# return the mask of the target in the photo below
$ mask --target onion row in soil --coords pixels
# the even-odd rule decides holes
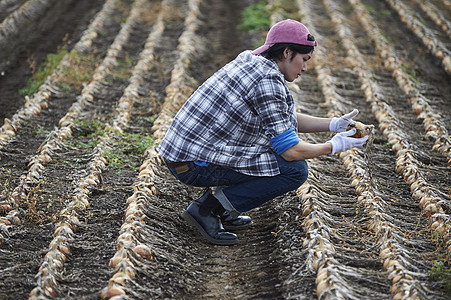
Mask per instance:
[[[138,96],[138,87],[135,83],[140,80],[141,76],[135,74],[132,78],[135,86],[127,86],[127,95],[120,98],[111,124],[106,124],[105,133],[100,139],[91,156],[86,177],[80,179],[74,192],[73,199],[59,214],[59,219],[55,226],[54,237],[37,276],[38,280],[38,286],[30,292],[30,298],[38,298],[44,295],[53,297],[58,295],[57,278],[61,277],[60,273],[66,259],[65,255],[70,254],[70,241],[79,224],[80,213],[89,208],[89,197],[92,187],[97,186],[101,180],[100,174],[106,165],[105,152],[110,149],[110,145],[114,135],[121,132],[128,119],[134,98],[129,96],[134,94]],[[53,136],[58,139],[60,143],[70,135],[73,124],[73,120],[79,118],[79,113],[83,110],[85,102],[94,101],[94,94],[97,94],[96,90],[102,88],[106,78],[114,68],[119,57],[123,55],[122,51],[129,40],[131,33],[139,19],[145,6],[145,0],[134,2],[126,22],[122,27],[108,51],[106,57],[96,70],[93,76],[93,80],[83,89],[82,94],[64,117],[59,122],[60,126]],[[41,162],[32,161],[33,166]],[[147,71],[140,66],[140,72]],[[29,172],[36,172],[34,168]],[[62,131],[65,135],[59,135]]]
[[[245,47],[254,47],[230,23],[237,23],[244,1],[161,0],[107,0],[72,49],[81,60],[96,56],[98,64],[90,70],[93,74],[74,94],[60,88],[66,83],[65,72],[76,63],[70,52],[55,71],[12,117],[6,118],[0,132],[1,170],[11,169],[10,186],[2,182],[0,232],[2,296],[13,298],[78,298],[189,299],[337,299],[447,299],[446,293],[440,290],[441,281],[428,281],[429,273],[436,262],[450,263],[450,194],[449,104],[447,100],[446,59],[427,54],[441,49],[446,55],[449,39],[446,18],[441,18],[436,9],[446,10],[447,2],[434,1],[425,5],[391,1],[399,9],[388,14],[388,3],[373,0],[270,1],[272,24],[287,17],[303,21],[318,41],[311,63],[315,66],[289,87],[300,111],[320,116],[339,116],[356,108],[361,111],[357,118],[365,123],[377,125],[366,148],[309,160],[310,178],[299,190],[279,197],[250,213],[254,220],[254,228],[239,233],[240,241],[237,246],[223,247],[206,244],[179,216],[189,202],[199,196],[201,189],[185,186],[171,176],[155,149],[180,107],[201,82]],[[139,171],[123,161],[118,171],[108,164],[106,155],[122,147],[121,134],[147,131],[156,141],[140,158],[133,157]],[[26,199],[32,190],[44,193],[42,200],[51,193],[67,201],[52,204],[45,212],[50,215],[45,224],[36,224],[22,218],[32,212],[13,209],[14,197]],[[88,138],[73,135],[80,125],[76,123],[90,120],[102,123],[102,131],[92,136],[97,146],[87,149],[79,145]],[[25,26],[13,8],[46,1],[1,1],[0,7],[9,10],[17,28]],[[415,54],[418,30],[429,33],[426,50]],[[416,20],[411,10],[414,5],[422,9],[420,18],[430,18],[424,24],[404,25],[404,20]],[[304,140],[321,143],[333,135],[326,133],[299,135]],[[36,134],[33,127],[48,129],[48,134]],[[131,71],[122,71],[125,58]],[[41,179],[48,185],[39,191]],[[69,5],[70,1],[59,1],[59,5]]]

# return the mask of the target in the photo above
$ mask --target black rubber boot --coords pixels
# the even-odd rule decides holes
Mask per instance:
[[[225,231],[220,219],[218,213],[222,206],[217,199],[208,192],[206,193],[196,200],[191,203],[183,213],[182,216],[187,222],[197,228],[204,237],[211,243],[221,245],[230,245],[238,243],[238,236],[233,233],[227,232]]]
[[[251,217],[247,216],[240,216],[234,217],[224,210],[220,215],[223,226],[225,230],[231,230],[229,231],[240,230],[250,228],[253,224]]]

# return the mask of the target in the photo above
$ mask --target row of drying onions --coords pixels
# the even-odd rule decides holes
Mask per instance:
[[[0,211],[5,211],[6,209],[7,213],[6,216],[4,216],[0,217],[0,247],[3,245],[6,240],[10,235],[9,230],[13,225],[17,225],[21,223],[21,221],[18,215],[19,215],[19,211],[15,209],[11,209],[11,207],[9,203],[5,201],[1,201],[3,202],[0,205]]]
[[[59,83],[62,76],[64,67],[70,67],[71,63],[71,59],[70,55],[65,55],[60,64],[54,73],[48,77],[44,83],[40,86],[38,91],[30,97],[25,96],[26,101],[23,107],[17,111],[11,119],[5,118],[3,126],[0,129],[0,147],[5,146],[9,141],[15,137],[16,133],[23,124],[34,116],[38,115],[42,110],[48,107],[48,101],[52,95],[57,95],[59,92]],[[118,1],[114,0],[108,0],[104,5],[101,11],[96,16],[87,29],[83,33],[81,38],[74,47],[74,50],[78,53],[86,52],[91,46],[93,41],[98,35],[98,33],[104,31],[104,24],[106,19],[111,19],[115,12],[115,8],[118,4]]]
[[[120,1],[114,0],[107,0],[102,7],[102,8],[96,15],[93,20],[90,24],[88,28],[84,31],[82,36],[74,49],[79,53],[84,53],[89,50],[92,46],[94,40],[98,37],[100,33],[105,32],[101,29],[108,25],[108,20],[111,20],[116,13],[117,15],[117,11],[120,7]]]
[[[420,285],[418,279],[414,277],[415,272],[408,269],[409,263],[406,263],[411,257],[403,246],[407,242],[396,226],[391,222],[392,218],[383,210],[388,205],[378,193],[371,182],[371,178],[363,159],[363,155],[357,150],[350,150],[339,154],[347,168],[353,185],[358,196],[357,201],[361,203],[365,213],[369,218],[367,224],[369,229],[374,232],[377,239],[376,243],[380,249],[380,257],[383,263],[383,267],[392,283],[390,291],[394,299],[423,299],[425,296],[422,290],[417,288]]]
[[[374,42],[377,50],[377,54],[383,59],[385,67],[392,71],[392,75],[396,80],[402,91],[409,97],[409,101],[412,107],[413,112],[418,115],[423,120],[423,124],[426,131],[426,138],[434,140],[433,150],[447,157],[449,166],[451,163],[451,140],[441,115],[435,112],[429,104],[430,100],[422,95],[411,80],[409,75],[402,66],[403,65],[398,58],[395,50],[391,43],[388,42],[368,12],[359,0],[349,0],[350,4],[353,5],[355,13],[368,35]]]
[[[193,59],[193,55],[197,52],[201,52],[205,50],[205,46],[200,36],[195,33],[200,23],[199,16],[200,12],[199,7],[201,0],[191,0],[188,2],[189,8],[189,12],[186,18],[184,31],[179,38],[179,43],[177,47],[179,56],[171,73],[171,81],[165,90],[167,96],[161,108],[159,117],[156,119],[152,130],[155,140],[162,140],[173,118],[180,108],[195,89],[197,84],[196,80],[189,75],[188,70],[190,63]],[[155,155],[155,152],[150,155]]]
[[[136,275],[135,264],[139,264],[144,259],[152,259],[151,249],[144,243],[139,241],[136,233],[140,231],[145,225],[145,217],[142,206],[144,201],[151,195],[155,194],[156,190],[153,186],[148,189],[145,185],[147,180],[144,181],[134,185],[134,194],[126,200],[127,206],[124,223],[121,227],[117,241],[117,251],[111,259],[109,265],[115,269],[115,273],[109,281],[108,286],[103,289],[101,293],[101,298],[106,299],[118,297],[125,295],[125,291],[123,287],[130,281],[134,280]],[[146,42],[145,49],[141,52],[139,61],[133,71],[129,85],[124,92],[124,98],[136,99],[141,86],[155,62],[155,55],[154,51],[159,42],[164,31],[164,18],[167,11],[167,1],[163,1],[160,13]],[[122,112],[113,122],[114,126],[124,126],[129,118],[131,106],[124,111],[125,104],[118,106],[117,110]],[[143,164],[140,168],[138,178],[143,178],[145,174],[149,174],[150,170],[144,171]]]
[[[352,184],[355,188],[358,197],[358,201],[363,205],[365,213],[370,217],[368,223],[368,228],[374,232],[379,238],[378,244],[380,245],[380,256],[383,261],[384,270],[388,272],[388,278],[392,280],[392,285],[391,292],[394,299],[420,299],[423,297],[422,290],[418,289],[418,280],[414,279],[413,274],[408,268],[406,251],[399,251],[404,243],[404,239],[399,233],[395,225],[390,222],[391,218],[385,213],[384,209],[387,205],[385,201],[379,196],[371,181],[371,177],[365,166],[363,157],[358,150],[354,149],[340,154],[352,180]],[[354,43],[350,29],[346,24],[346,19],[339,11],[338,7],[334,6],[331,2],[324,0],[326,8],[330,14],[335,28],[343,42],[348,53],[348,57],[357,58],[352,60],[353,66],[359,76],[366,99],[370,102],[378,102],[377,95],[373,92],[377,90],[377,84],[372,80],[371,73],[362,56]]]
[[[4,71],[12,61],[18,54],[16,50],[21,47],[24,41],[26,41],[30,34],[36,32],[38,28],[47,27],[42,25],[41,27],[43,18],[50,17],[46,16],[47,12],[55,6],[67,7],[70,1],[42,0],[29,0],[9,14],[0,24],[0,70]],[[7,9],[7,3],[0,3],[0,9]]]
[[[432,229],[437,231],[444,239],[449,239],[449,230],[451,226],[449,219],[449,215],[445,214],[443,208],[439,205],[442,201],[436,191],[426,182],[424,174],[422,176],[418,168],[419,163],[415,157],[415,154],[410,144],[404,140],[402,132],[398,131],[395,125],[396,119],[394,112],[384,103],[378,103],[373,109],[381,127],[392,145],[393,150],[397,151],[396,172],[403,173],[406,181],[410,184],[414,199],[419,201],[420,207],[425,210],[426,215],[430,216],[433,223]],[[441,120],[441,116],[433,112],[431,107],[427,103],[425,98],[418,94],[409,100],[414,103],[413,98],[418,97],[419,101],[423,101],[422,109],[419,113],[424,120],[425,128],[433,127],[428,133],[434,132],[439,134],[432,149],[450,156],[451,143],[444,125]],[[362,4],[357,0],[349,0],[354,7],[360,20],[369,34],[368,35],[379,40],[375,47],[381,47],[381,55],[385,58],[392,58],[391,61],[396,62],[390,69],[394,69],[394,74],[397,70],[403,77],[407,76],[399,65],[397,57],[393,54],[394,52],[387,44],[376,26],[366,11],[362,9]],[[406,94],[416,94],[411,84],[406,85],[400,85]],[[448,253],[451,254],[451,242],[448,242]],[[399,83],[398,75],[394,75],[398,82]],[[450,165],[451,158],[447,161]],[[388,53],[392,53],[389,57]]]
[[[449,37],[451,37],[451,22],[446,19],[440,12],[438,8],[434,6],[431,2],[426,2],[419,0],[414,0],[428,16],[431,20],[433,20],[435,24],[441,28],[448,36]]]
[[[0,1],[0,12],[2,12],[6,14],[8,14],[17,9],[25,0],[4,0]]]
[[[32,158],[29,164],[29,171],[22,182],[30,182],[39,180],[44,169],[43,165],[51,160],[54,152],[60,150],[63,146],[63,141],[72,135],[73,121],[78,118],[86,106],[94,101],[94,96],[102,90],[105,85],[106,77],[111,74],[112,69],[117,65],[117,61],[121,54],[121,50],[128,40],[132,29],[133,23],[136,19],[137,14],[140,13],[139,9],[135,9],[134,14],[131,15],[128,22],[124,25],[107,52],[107,54],[102,63],[96,69],[93,75],[93,80],[87,85],[83,89],[76,102],[72,104],[65,116],[59,120],[59,127],[51,132],[39,149],[39,153]],[[20,185],[16,189],[21,190],[23,189]]]
[[[441,60],[445,70],[449,73],[451,73],[451,57],[449,51],[444,44],[437,40],[432,31],[420,22],[417,17],[417,14],[400,1],[398,0],[386,0],[391,6],[399,15],[401,19],[410,29],[428,48],[437,58]]]
[[[330,200],[332,196],[327,194],[319,188],[314,179],[316,177],[314,160],[309,162],[309,180],[302,186],[296,192],[302,204],[302,216],[304,219],[301,225],[306,235],[303,244],[303,248],[308,249],[308,253],[306,261],[308,267],[312,272],[316,272],[316,292],[319,299],[325,299],[329,298],[338,299],[344,299],[354,293],[342,278],[339,269],[343,270],[346,268],[335,259],[336,250],[330,239],[339,240],[343,239],[332,229],[337,226],[333,222],[333,217],[326,211],[331,205]],[[324,67],[325,53],[323,48],[319,48],[315,50],[315,69],[322,74],[322,91],[327,104],[338,103],[339,95],[334,92],[331,78]],[[307,2],[303,0],[296,1],[300,11],[303,16],[302,21],[310,30],[317,40],[322,40],[313,23],[310,19],[312,13]],[[299,88],[297,85],[290,85],[290,89],[295,90]]]
[[[70,254],[69,244],[74,233],[77,229],[78,215],[89,207],[89,195],[92,188],[100,183],[100,175],[107,163],[104,157],[104,152],[110,149],[109,145],[114,135],[121,131],[124,126],[112,125],[113,121],[106,126],[105,134],[100,139],[92,154],[88,167],[87,176],[80,179],[73,193],[72,200],[59,214],[59,220],[55,226],[54,237],[50,244],[49,251],[36,276],[38,282],[37,287],[30,292],[30,299],[35,299],[45,295],[53,298],[57,293],[57,279],[68,254]],[[87,101],[91,102],[94,98],[93,90],[100,90],[105,82],[106,77],[110,74],[115,65],[115,61],[123,54],[122,48],[129,40],[130,35],[138,21],[138,17],[141,13],[145,0],[140,0],[135,2],[129,17],[112,43],[102,64],[98,66],[91,82],[86,86],[78,100],[60,121],[60,129],[55,131],[55,138],[58,138],[58,131],[67,129],[69,133],[74,120],[83,109]],[[114,121],[118,124],[124,124],[123,116],[129,116],[131,108],[136,97],[128,97],[124,95],[119,101],[118,106],[114,113]],[[129,93],[137,95],[137,85],[128,88]],[[142,80],[142,76],[134,79],[134,82]]]
[[[48,9],[54,4],[55,0],[30,0],[17,9],[7,17],[3,21],[0,25],[0,36],[2,37],[0,47],[1,47],[3,43],[10,43],[13,39],[17,39],[19,34],[31,24],[43,17]]]
[[[110,266],[115,268],[115,273],[110,279],[108,284],[101,292],[101,299],[113,299],[117,297],[125,297],[125,286],[136,277],[136,264],[140,264],[143,259],[151,259],[151,250],[149,246],[139,241],[138,234],[144,230],[146,217],[144,205],[157,195],[157,190],[154,179],[158,170],[163,163],[161,156],[153,148],[146,151],[145,159],[139,170],[138,178],[133,185],[134,193],[127,199],[124,224],[122,224],[116,247],[117,251],[110,261]],[[160,142],[165,131],[160,128],[168,128],[173,116],[194,89],[194,82],[186,76],[192,54],[199,50],[195,47],[202,46],[193,44],[196,39],[196,31],[198,27],[199,8],[200,0],[190,0],[188,13],[185,20],[184,31],[180,37],[178,46],[179,56],[171,75],[171,81],[166,90],[166,98],[159,116],[155,123],[159,124],[153,128],[160,134],[154,134],[156,145]],[[162,10],[155,25],[154,30],[147,43],[148,49],[142,52],[144,60],[153,63],[149,58],[154,58],[153,49],[163,33],[165,19],[171,12],[169,0],[163,0],[162,5]],[[186,88],[191,85],[191,89]],[[143,74],[150,71],[146,70]]]
[[[5,118],[4,124],[0,129],[0,147],[5,145],[15,136],[16,132],[27,120],[40,113],[42,109],[47,108],[47,100],[53,95],[58,94],[58,83],[61,75],[60,71],[62,66],[71,64],[70,56],[66,55],[62,60],[59,69],[50,76],[39,89],[39,91],[30,98],[26,96],[26,103],[11,119]],[[70,127],[57,132],[59,138],[54,138],[55,131],[46,140],[39,149],[40,154],[30,163],[27,175],[22,177],[20,183],[20,187],[16,187],[10,197],[14,199],[25,199],[27,196],[26,191],[30,189],[28,182],[38,180],[42,171],[44,168],[43,163],[48,162],[51,158],[54,151],[62,147],[61,141],[71,134]],[[87,29],[82,36],[81,40],[73,47],[77,52],[81,49],[86,50],[85,43],[95,37],[92,33],[103,31],[102,22],[98,21],[111,17],[111,7],[118,2],[115,0],[109,0],[104,6],[106,10],[101,10]],[[12,210],[7,215],[11,214],[18,218],[16,210]],[[0,238],[6,238],[1,231]],[[8,203],[11,203],[12,199],[8,199]]]
[[[338,263],[335,258],[336,250],[331,240],[332,238],[342,240],[335,232],[329,224],[333,218],[324,208],[330,201],[331,196],[326,194],[322,191],[312,182],[315,167],[310,160],[309,165],[309,180],[300,187],[296,192],[302,205],[303,219],[301,226],[306,234],[306,237],[303,242],[303,248],[308,249],[308,253],[306,259],[306,264],[310,271],[317,272],[316,279],[316,292],[319,299],[329,298],[338,299],[344,299],[346,295],[351,295],[347,285],[342,279],[338,271]]]
[[[336,114],[345,112],[348,109],[342,104],[341,97],[335,91],[335,87],[330,75],[324,66],[327,59],[325,52],[321,47],[315,53],[315,71],[316,69],[318,79],[321,84],[322,91],[329,107],[331,107],[330,115],[332,116]],[[325,291],[331,291],[336,290],[333,283],[337,283],[337,280],[329,277],[333,277],[337,272],[331,265],[323,268],[318,272],[316,281],[317,285],[317,296],[322,296]],[[300,6],[304,8],[304,16],[303,20],[313,33],[315,37],[321,39],[319,34],[315,32],[312,22],[310,22],[308,17],[311,13],[307,10],[308,6],[301,2]],[[354,157],[354,161],[349,159],[344,162],[346,166],[355,165],[362,161],[362,157]],[[311,210],[312,203],[308,203],[313,200],[308,199],[303,205],[304,213],[309,213]],[[302,194],[301,200],[306,200],[304,198],[319,199],[318,195],[315,196],[317,197],[307,196],[315,193],[310,192],[306,194]],[[366,178],[363,176],[359,176],[357,182],[361,184],[366,183]],[[374,221],[380,219],[374,214],[374,210],[373,213],[369,213],[374,226]],[[359,200],[362,201],[361,196],[359,196]],[[356,183],[354,179],[352,183]],[[345,151],[342,155],[346,153]]]
[[[379,98],[377,92],[377,84],[372,80],[370,71],[366,64],[361,63],[364,59],[354,59],[354,68],[359,76],[367,101],[371,103],[372,110],[375,115],[383,134],[387,136],[388,140],[397,156],[396,165],[396,172],[402,174],[405,181],[410,184],[410,188],[413,198],[419,201],[419,206],[431,220],[431,228],[448,243],[448,255],[451,254],[451,244],[449,238],[449,230],[451,226],[449,216],[444,211],[440,204],[442,201],[431,185],[425,180],[426,176],[419,168],[420,163],[415,157],[415,152],[413,148],[407,140],[403,131],[399,128],[396,116],[391,107]],[[348,39],[346,46],[349,56],[354,58],[362,56],[353,42],[349,37],[347,30],[343,30],[342,39]],[[344,27],[344,20],[335,15],[333,19],[340,26]]]

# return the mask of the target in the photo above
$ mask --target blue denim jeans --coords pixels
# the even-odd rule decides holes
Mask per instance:
[[[227,208],[224,202],[229,202],[233,207],[233,209],[239,212],[245,212],[257,207],[274,198],[296,189],[302,185],[307,179],[308,175],[308,168],[307,164],[304,160],[294,161],[286,161],[281,156],[276,155],[279,167],[280,174],[275,176],[252,176],[243,174],[226,167],[211,164],[207,166],[199,166],[190,161],[187,167],[183,171],[178,173],[174,168],[169,168],[172,174],[180,181],[188,185],[199,187],[219,187],[216,196],[226,210],[232,210],[232,208]]]

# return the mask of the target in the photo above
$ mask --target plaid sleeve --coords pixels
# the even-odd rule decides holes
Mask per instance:
[[[293,117],[293,108],[287,102],[287,92],[285,85],[280,76],[272,76],[272,75],[262,79],[256,86],[255,93],[255,107],[256,111],[262,120],[262,125],[265,133],[269,139],[279,135],[293,128],[293,125],[291,121]]]

